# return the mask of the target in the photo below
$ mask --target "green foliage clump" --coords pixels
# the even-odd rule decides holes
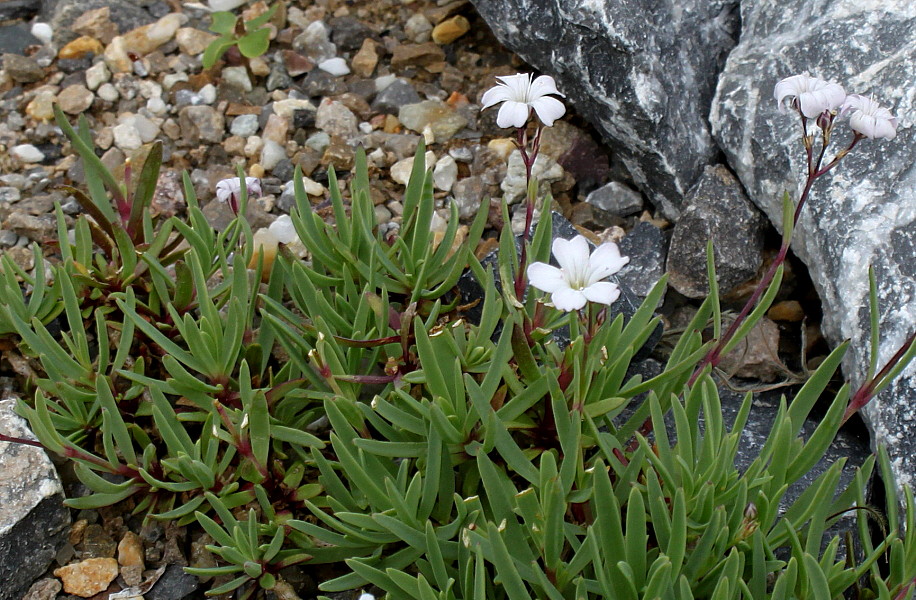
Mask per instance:
[[[665,290],[661,281],[629,320],[589,307],[585,321],[549,308],[534,292],[519,298],[473,257],[488,211],[463,231],[454,204],[444,236],[435,238],[429,226],[434,210],[431,175],[417,159],[404,198],[404,221],[397,236],[385,236],[376,228],[365,155],[358,150],[347,199],[332,170],[329,185],[333,225],[314,212],[297,171],[292,221],[311,259],[303,262],[282,247],[268,273],[244,218],[217,234],[207,223],[186,177],[187,218],[155,221],[148,212],[161,158],[155,146],[133,187],[117,181],[95,157],[85,121],[74,131],[59,112],[57,120],[84,161],[89,187],[71,240],[58,208],[60,257],[51,261],[35,247],[36,271],[30,276],[5,258],[0,269],[0,332],[42,366],[21,409],[45,448],[74,459],[77,474],[93,494],[67,501],[74,508],[94,508],[130,499],[135,512],[185,525],[196,523],[211,536],[218,566],[187,569],[215,579],[210,595],[236,591],[240,599],[283,585],[283,569],[335,563],[339,575],[320,584],[327,593],[376,585],[392,599],[441,600],[610,599],[909,598],[916,571],[916,513],[910,492],[900,519],[884,452],[870,458],[841,486],[842,461],[830,466],[791,506],[780,508],[788,489],[820,460],[841,425],[850,390],[842,387],[816,431],[804,440],[801,427],[841,362],[846,346],[835,349],[792,401],[781,403],[765,446],[743,473],[733,463],[752,404],[749,394],[730,428],[723,421],[717,390],[708,369],[687,385],[710,345],[701,337],[708,321],[722,327],[715,287],[673,349],[662,374],[647,380],[627,374],[635,355],[659,324],[652,312]],[[865,495],[876,465],[888,483],[887,529],[878,531]],[[483,286],[479,322],[469,322],[454,286],[467,268]],[[530,260],[548,260],[552,221],[542,218],[529,243]],[[500,239],[500,275],[509,282],[519,262],[508,227]],[[859,519],[858,533],[843,539],[825,533],[850,511]],[[571,343],[561,348],[552,332],[568,324]],[[63,319],[70,333],[52,334],[49,324]],[[654,438],[641,434],[647,419],[654,427]],[[677,441],[664,425],[669,414]]]
[[[270,28],[266,26],[276,10],[276,4],[264,13],[250,20],[246,21],[229,11],[213,12],[210,30],[220,35],[205,49],[202,59],[203,68],[209,69],[233,46],[237,47],[241,55],[246,58],[254,58],[262,55],[269,49]]]

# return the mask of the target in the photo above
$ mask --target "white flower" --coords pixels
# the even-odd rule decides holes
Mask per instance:
[[[582,236],[577,236],[571,240],[557,239],[553,242],[552,249],[560,268],[537,262],[530,265],[527,270],[527,276],[531,285],[552,295],[551,300],[557,309],[565,311],[577,310],[585,306],[587,301],[610,305],[620,296],[620,290],[616,284],[601,280],[617,272],[629,262],[629,257],[622,257],[616,244],[612,243],[601,244],[590,256],[588,241]]]
[[[289,215],[283,215],[280,216],[269,225],[268,229],[280,243],[289,244],[298,239],[298,235]]]
[[[881,138],[892,139],[896,136],[897,120],[889,110],[881,106],[872,99],[856,94],[851,94],[846,99],[841,108],[841,116],[851,112],[849,119],[851,128],[858,133],[868,138]]]
[[[774,96],[778,103],[779,112],[784,113],[790,109],[799,110],[805,117],[815,118],[826,111],[838,108],[843,102],[846,96],[844,89],[839,84],[818,79],[805,74],[801,74],[784,79],[775,85]]]
[[[222,202],[227,202],[234,198],[238,200],[241,193],[241,182],[239,177],[223,179],[217,183],[215,192],[218,200]],[[246,177],[245,182],[246,188],[249,196],[256,195],[260,196],[261,193],[260,180],[254,177]]]
[[[502,128],[523,127],[529,118],[532,108],[545,126],[550,126],[565,113],[565,107],[561,101],[549,95],[553,94],[566,97],[557,90],[554,78],[545,75],[539,76],[532,81],[532,74],[517,74],[517,75],[497,77],[500,83],[485,92],[481,99],[483,105],[482,109],[486,109],[502,102],[497,117],[497,125]]]
[[[206,5],[199,3],[185,3],[184,6],[190,8],[212,12],[230,11],[246,3],[248,0],[208,0]]]

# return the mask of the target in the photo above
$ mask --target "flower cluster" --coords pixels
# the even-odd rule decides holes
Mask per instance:
[[[826,114],[828,123],[838,114],[843,117],[848,115],[851,128],[860,136],[868,138],[880,138],[891,139],[896,136],[897,119],[886,109],[872,99],[856,94],[847,95],[843,87],[837,83],[825,81],[805,74],[800,74],[783,79],[775,86],[774,96],[779,106],[779,111],[785,113],[790,109],[799,112],[804,118],[819,119]]]

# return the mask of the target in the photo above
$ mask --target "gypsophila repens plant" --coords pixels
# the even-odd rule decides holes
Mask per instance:
[[[88,193],[73,191],[85,209],[70,233],[58,207],[58,252],[48,257],[36,246],[34,271],[26,273],[5,257],[0,268],[0,333],[37,366],[20,407],[39,440],[0,439],[35,444],[70,458],[90,494],[66,502],[79,509],[125,502],[139,515],[196,527],[210,535],[213,562],[189,565],[188,572],[212,579],[208,595],[297,597],[285,574],[322,565],[324,592],[373,588],[391,599],[441,600],[618,599],[910,598],[916,576],[916,505],[907,487],[901,518],[886,455],[882,449],[841,480],[843,460],[825,469],[792,503],[785,492],[820,461],[847,415],[866,404],[913,357],[912,340],[879,372],[873,359],[867,383],[854,393],[841,387],[813,435],[802,437],[802,427],[839,366],[847,345],[836,348],[792,399],[781,403],[760,455],[742,472],[733,465],[753,400],[748,394],[733,422],[725,422],[711,370],[760,317],[776,293],[794,225],[815,180],[830,172],[863,138],[892,137],[896,122],[884,108],[805,75],[782,81],[775,92],[779,110],[799,113],[808,167],[803,193],[795,204],[786,199],[785,238],[778,258],[732,326],[723,333],[711,251],[708,260],[711,291],[657,377],[629,375],[635,357],[659,324],[653,313],[666,289],[662,280],[629,318],[611,311],[621,292],[611,277],[629,261],[613,243],[591,248],[585,237],[553,240],[551,218],[533,219],[550,207],[531,175],[542,132],[566,112],[553,78],[516,74],[482,96],[484,107],[499,105],[498,125],[516,127],[515,140],[528,170],[525,228],[518,239],[504,226],[495,267],[474,257],[487,219],[486,203],[469,227],[460,225],[457,204],[449,205],[444,235],[430,231],[436,209],[421,142],[404,196],[403,219],[397,232],[379,230],[375,220],[366,155],[358,149],[352,176],[342,182],[329,170],[329,222],[312,207],[298,169],[294,175],[295,209],[255,233],[244,218],[248,200],[260,194],[260,182],[243,174],[218,183],[215,194],[237,216],[222,233],[209,227],[186,176],[187,217],[154,220],[149,209],[161,158],[155,147],[143,165],[127,167],[121,181],[96,158],[85,119],[74,130],[58,110],[58,122],[87,170]],[[473,321],[455,286],[468,269],[483,289]],[[886,506],[869,507],[869,482],[877,470],[885,480]],[[853,132],[830,161],[824,158],[845,114]],[[827,532],[841,517],[853,515],[859,524],[841,537]],[[714,339],[702,338],[710,320]],[[566,326],[568,343],[556,334]]]

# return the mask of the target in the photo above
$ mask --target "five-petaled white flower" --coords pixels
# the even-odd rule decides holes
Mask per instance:
[[[868,138],[881,138],[892,139],[896,136],[897,120],[889,110],[883,107],[872,99],[858,94],[852,94],[847,97],[840,110],[841,116],[851,112],[849,119],[851,128],[858,133]]]
[[[805,74],[801,74],[783,79],[775,86],[774,96],[778,103],[778,108],[781,113],[786,113],[789,109],[798,110],[807,118],[815,118],[825,112],[838,108],[846,98],[845,90],[839,84],[822,80]]]
[[[238,214],[239,210],[239,203],[241,195],[241,180],[237,177],[222,180],[217,183],[215,193],[218,200],[222,202],[227,202],[234,214]],[[261,195],[260,179],[253,177],[245,177],[245,184],[247,191],[249,197]]]
[[[531,74],[516,74],[516,75],[496,77],[501,82],[485,92],[481,99],[484,110],[502,102],[497,117],[497,125],[502,128],[517,127],[524,127],[530,115],[532,109],[544,125],[552,126],[554,122],[565,114],[565,107],[561,101],[550,96],[552,94],[566,97],[557,90],[553,77],[543,75],[533,79]]]
[[[551,299],[557,310],[570,311],[581,309],[589,301],[609,305],[616,301],[620,294],[617,284],[601,280],[617,272],[629,262],[629,257],[622,257],[616,244],[612,243],[603,244],[590,254],[587,240],[582,236],[577,236],[571,240],[558,238],[553,242],[552,251],[561,268],[538,262],[532,264],[526,269],[530,284],[536,288],[551,294]]]

